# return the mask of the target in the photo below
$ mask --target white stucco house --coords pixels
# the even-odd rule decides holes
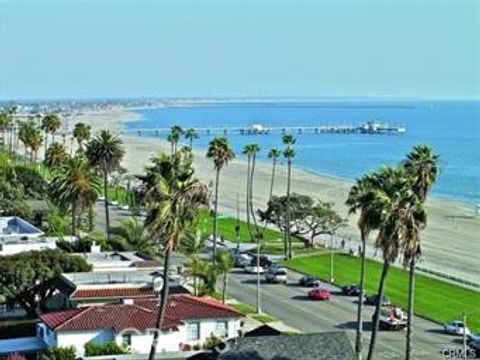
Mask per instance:
[[[148,354],[152,339],[154,326],[158,310],[158,299],[137,299],[135,300],[125,300],[120,304],[115,304],[92,306],[46,314],[41,316],[37,329],[38,336],[43,340],[47,347],[62,346],[74,346],[78,356],[83,356],[85,345],[89,343],[102,343],[113,342],[128,347],[132,353]],[[158,352],[172,352],[182,350],[188,350],[195,345],[202,345],[213,334],[218,337],[225,338],[237,337],[241,326],[240,320],[243,315],[229,306],[209,297],[195,297],[191,295],[170,295],[158,345]]]

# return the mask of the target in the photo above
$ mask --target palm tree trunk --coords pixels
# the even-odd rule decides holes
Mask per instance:
[[[365,284],[365,278],[366,256],[365,258],[366,250],[365,252],[366,244],[366,236],[363,230],[361,233],[362,250],[361,255],[361,262],[360,285],[360,289],[358,301],[357,316],[357,330],[356,335],[355,350],[358,360],[361,360],[363,356],[363,318],[362,314],[363,310],[364,288]]]
[[[72,208],[71,212],[72,220],[71,218],[72,222],[71,224],[72,234],[74,236],[76,236],[76,204],[74,201],[72,204]]]
[[[214,209],[213,230],[213,262],[215,262],[216,254],[217,237],[218,225],[218,192],[219,186],[220,172],[220,168],[217,168],[216,172],[215,189],[215,198]]]
[[[410,261],[409,278],[409,291],[408,298],[407,321],[407,331],[406,346],[406,350],[405,359],[410,360],[411,356],[412,334],[413,312],[414,304],[415,282],[415,270],[416,260],[414,255]]]
[[[269,197],[269,199],[270,201],[273,195],[274,184],[276,168],[276,158],[273,158],[273,163],[271,179],[270,190]]]
[[[168,299],[169,289],[168,275],[169,265],[171,253],[171,247],[167,246],[165,250],[164,259],[164,263],[163,276],[164,282],[161,294],[160,304],[155,325],[155,329],[150,352],[148,360],[154,360],[155,358],[161,326],[163,321],[166,307]]]
[[[248,154],[247,159],[247,168],[246,199],[246,212],[247,226],[249,233],[251,242],[252,241],[253,242],[254,237],[251,229],[250,214],[250,176],[251,160],[251,156],[252,155]]]
[[[291,160],[288,160],[288,166],[287,164],[288,169],[287,180],[287,222],[286,235],[286,239],[288,247],[288,259],[292,259],[292,248],[290,230],[291,217],[290,208],[290,198],[291,176]]]
[[[189,142],[189,146],[191,152],[193,148],[193,137],[190,137]]]
[[[376,344],[376,338],[378,333],[379,325],[379,320],[381,304],[381,300],[384,294],[385,284],[390,264],[390,260],[384,260],[384,263],[379,285],[378,293],[378,297],[373,319],[372,332],[370,342],[368,355],[367,360],[373,360],[374,349]]]
[[[222,297],[222,301],[224,305],[225,303],[226,297],[227,281],[227,271],[224,272],[223,281]]]
[[[255,228],[256,234],[257,236],[259,231],[258,227],[254,210],[253,201],[254,178],[254,174],[256,161],[256,156],[254,153],[252,157],[252,162],[250,172],[249,200],[250,212]]]
[[[89,230],[90,232],[94,230],[94,214],[93,207],[91,204],[88,209],[88,220]]]
[[[106,230],[107,240],[110,241],[110,230],[109,232],[110,226],[109,210],[108,201],[108,174],[105,170],[103,173],[104,187],[104,202],[105,210]]]
[[[45,129],[44,144],[44,159],[46,158],[46,154],[48,146],[48,133]]]

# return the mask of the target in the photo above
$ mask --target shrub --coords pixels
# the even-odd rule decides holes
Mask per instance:
[[[212,349],[216,346],[220,344],[222,341],[221,339],[217,337],[213,334],[211,334],[206,340],[204,344],[203,345],[203,349],[208,350]]]
[[[76,356],[75,348],[73,347],[55,347],[48,350],[41,356],[40,360],[75,360]]]
[[[126,354],[128,353],[127,349],[126,349],[114,342],[110,342],[102,344],[89,343],[85,345],[85,356],[111,355],[122,354]]]

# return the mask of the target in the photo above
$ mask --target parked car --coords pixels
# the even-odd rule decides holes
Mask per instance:
[[[129,206],[127,205],[119,205],[119,210],[126,211],[130,210],[129,209]]]
[[[323,301],[325,300],[329,300],[331,296],[331,294],[327,289],[318,287],[314,289],[309,291],[308,294],[309,299],[314,300],[319,300]]]
[[[391,306],[385,306],[381,308],[379,318],[379,328],[382,330],[391,330],[396,331],[404,329],[407,325],[407,314],[404,310],[399,307]],[[372,315],[372,322],[374,318],[374,315]]]
[[[347,285],[342,287],[342,293],[347,296],[359,296],[360,292],[360,287],[357,285]]]
[[[270,283],[281,283],[286,284],[287,282],[287,270],[284,268],[279,267],[277,268],[270,268],[265,274],[265,280]]]
[[[465,333],[468,337],[471,333],[468,327],[465,327],[463,322],[461,321],[452,321],[451,323],[447,324],[444,325],[444,329],[446,333],[454,335],[462,335]]]
[[[467,334],[467,337],[468,341],[474,342],[479,341],[480,341],[480,332],[475,332],[477,333],[473,333]]]
[[[251,262],[251,256],[247,255],[249,254],[245,254],[241,253],[243,254],[237,254],[235,257],[235,265],[239,267],[242,267],[249,266]]]
[[[320,286],[321,282],[316,278],[311,276],[304,276],[299,280],[299,284],[300,286],[311,287],[316,287]]]
[[[259,263],[262,268],[267,269],[272,265],[272,261],[269,260],[267,256],[263,255],[260,255]],[[257,266],[257,256],[255,255],[251,255],[251,261],[250,265],[253,266]]]
[[[257,274],[258,273],[262,274],[266,271],[265,270],[264,268],[260,266],[261,267],[253,266],[245,266],[244,269],[245,272],[253,274]]]
[[[376,306],[378,301],[378,295],[376,294],[372,295],[365,298],[364,302],[367,306],[368,305]],[[389,298],[388,297],[384,295],[381,300],[380,305],[383,306],[390,306],[391,304],[391,302]]]

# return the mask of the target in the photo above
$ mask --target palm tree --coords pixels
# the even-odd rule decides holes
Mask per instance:
[[[58,172],[54,174],[51,184],[52,197],[63,210],[69,210],[71,213],[71,220],[72,234],[77,236],[77,218],[83,209],[88,208],[91,204],[95,202],[100,191],[100,181],[88,162],[83,156],[78,155],[70,158],[63,164]]]
[[[360,215],[358,221],[358,226],[360,230],[361,246],[361,260],[360,283],[360,289],[357,314],[357,329],[355,347],[356,354],[358,359],[362,359],[363,345],[363,320],[362,316],[365,281],[365,270],[366,258],[365,253],[366,245],[370,232],[378,228],[380,224],[380,216],[379,209],[374,207],[373,201],[375,197],[375,182],[373,176],[367,175],[356,181],[356,184],[350,189],[346,204],[349,208],[349,213],[352,214],[359,211]]]
[[[10,127],[11,123],[11,118],[10,114],[6,111],[2,111],[0,114],[0,130],[2,134],[2,146],[7,149],[7,131]]]
[[[45,140],[44,149],[44,159],[46,156],[46,154],[48,146],[48,134],[52,134],[52,142],[56,141],[55,140],[55,133],[60,129],[61,125],[61,120],[57,114],[47,114],[42,118],[40,127],[44,132],[44,142]]]
[[[215,137],[210,143],[206,155],[207,158],[212,159],[214,164],[214,168],[216,172],[215,187],[214,210],[213,233],[213,259],[215,259],[216,253],[217,234],[218,228],[218,195],[220,176],[220,172],[223,167],[227,165],[229,161],[233,160],[235,158],[235,154],[230,145],[226,137]]]
[[[179,126],[177,125],[175,125],[171,127],[170,135],[173,148],[173,153],[175,154],[177,151],[178,143],[183,133],[183,129]]]
[[[28,144],[31,150],[31,160],[33,164],[36,164],[38,152],[40,149],[43,143],[43,139],[41,133],[39,129],[35,127],[31,131],[28,135]]]
[[[153,360],[155,357],[160,331],[162,325],[169,293],[168,276],[171,251],[177,248],[196,220],[200,209],[208,204],[208,188],[196,178],[189,158],[180,153],[177,155],[168,156],[163,154],[154,160],[153,166],[147,168],[145,201],[147,206],[147,215],[145,223],[148,232],[152,238],[157,239],[163,247],[164,255],[163,277],[164,281],[152,344],[148,360]]]
[[[69,156],[64,146],[54,141],[49,147],[46,152],[44,162],[46,166],[53,170],[61,166],[69,157]]]
[[[270,189],[269,196],[269,200],[272,198],[273,194],[275,177],[276,171],[276,166],[277,160],[281,155],[281,151],[278,149],[274,148],[270,150],[268,154],[268,158],[272,159],[272,171]]]
[[[107,239],[110,240],[110,224],[108,198],[108,175],[119,168],[122,159],[125,153],[122,140],[117,136],[113,135],[107,130],[102,130],[99,134],[90,141],[87,146],[86,155],[91,165],[95,168],[102,174],[103,178],[104,201],[105,209]]]
[[[254,147],[253,149],[254,144],[246,144],[242,152],[242,154],[247,155],[247,163],[246,186],[246,214],[247,226],[250,236],[252,242],[254,238],[251,228],[250,214],[250,176],[251,168],[252,156],[255,151]]]
[[[383,260],[383,266],[377,294],[378,299],[373,319],[373,326],[367,359],[373,360],[374,352],[379,325],[379,321],[381,302],[380,300],[384,295],[385,284],[390,266],[397,258],[402,246],[402,231],[404,219],[405,209],[412,201],[412,193],[409,188],[409,179],[404,169],[401,167],[393,168],[387,167],[374,174],[375,185],[376,191],[371,205],[381,214],[380,225],[377,237],[374,246],[382,252]]]
[[[427,195],[435,182],[439,173],[438,164],[439,156],[434,153],[432,148],[428,146],[416,146],[407,156],[404,166],[412,181],[412,189],[422,204],[426,202]],[[421,254],[420,234],[418,230],[425,226],[426,219],[420,218],[420,224],[411,224],[409,232],[405,239],[404,263],[409,266],[409,286],[407,326],[406,357],[405,355],[406,360],[411,358],[412,327],[414,311],[415,273],[416,260]]]
[[[193,142],[194,140],[199,138],[199,136],[197,132],[194,128],[190,128],[185,131],[184,136],[188,141],[189,139],[189,147],[191,151],[193,148]]]
[[[137,217],[131,217],[121,222],[120,226],[116,226],[111,228],[111,234],[118,236],[124,240],[128,246],[128,250],[134,251],[140,251],[148,254],[155,255],[156,253],[155,249],[157,245],[153,243],[152,239],[145,230],[143,223],[139,221]]]
[[[91,135],[91,126],[80,122],[75,124],[73,132],[73,137],[77,142],[79,149],[80,152],[83,152],[83,147],[84,143],[90,139]]]
[[[285,232],[285,259],[292,259],[292,251],[290,231],[291,214],[290,211],[290,200],[291,178],[291,169],[292,161],[295,155],[295,151],[292,146],[294,145],[296,140],[294,136],[289,134],[285,134],[282,138],[283,143],[286,147],[283,153],[284,157],[287,161],[287,201],[286,208],[287,212]],[[286,251],[288,247],[288,252]]]
[[[229,272],[234,266],[234,261],[233,257],[231,253],[227,251],[222,251],[217,253],[216,258],[216,266],[219,273],[223,275],[222,296],[222,302],[225,303],[226,297],[227,281],[227,277]]]

